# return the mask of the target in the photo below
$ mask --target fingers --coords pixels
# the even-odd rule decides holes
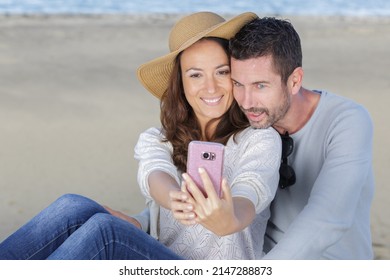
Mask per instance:
[[[174,211],[192,211],[194,206],[186,201],[182,201],[176,200],[171,202],[171,210]]]
[[[213,184],[208,174],[204,168],[199,168],[199,173],[203,183],[203,186],[207,195],[207,197],[211,199],[215,199],[219,198],[218,193],[217,195],[216,188],[214,187],[218,187],[218,190],[220,186],[215,186]]]
[[[192,225],[196,223],[194,219],[196,215],[193,211],[194,205],[190,202],[193,201],[193,200],[191,196],[186,189],[186,188],[184,181],[181,187],[181,191],[172,191],[169,193],[171,200],[171,209],[173,217],[177,220],[184,225]]]
[[[192,225],[196,224],[196,219],[195,221],[196,216],[194,212],[182,211],[172,211],[172,214],[174,218],[182,224],[185,225]]]
[[[183,179],[181,186],[181,191],[186,194],[187,194],[187,197],[186,202],[192,205],[193,206],[195,206],[196,202],[192,196],[191,193],[189,193],[187,185],[187,184]]]
[[[221,189],[222,193],[221,195],[222,199],[226,200],[229,204],[233,204],[232,194],[231,193],[231,189],[227,182],[226,178],[223,178],[221,186],[222,190]]]
[[[190,202],[193,207],[192,213],[194,213],[194,216],[186,216],[189,210],[184,209],[179,213],[177,213],[178,219],[182,219],[182,221],[189,222],[189,221],[199,223],[209,228],[213,228],[221,221],[231,216],[231,210],[233,206],[233,202],[231,194],[231,190],[226,179],[223,179],[221,185],[221,199],[217,194],[212,183],[210,178],[204,169],[200,169],[200,175],[203,181],[207,196],[206,198],[193,181],[188,174],[183,174],[185,189],[182,185],[182,192],[188,193],[189,199],[185,202]]]
[[[173,190],[169,192],[169,196],[172,202],[173,201],[186,201],[189,197],[189,196],[188,192],[183,192],[181,189],[180,191],[176,190]]]
[[[186,183],[189,190],[189,191],[195,200],[196,201],[203,204],[206,197],[210,199],[215,200],[219,199],[219,195],[218,195],[210,178],[208,174],[204,168],[199,168],[199,172],[203,185],[204,192],[203,193],[200,189],[192,179],[186,172],[182,175],[184,180]]]
[[[187,187],[187,189],[196,202],[200,202],[204,200],[205,197],[199,188],[192,179],[187,173],[183,173],[182,176],[184,180]]]

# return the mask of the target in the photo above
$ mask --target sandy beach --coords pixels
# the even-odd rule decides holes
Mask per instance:
[[[133,158],[133,148],[140,132],[152,126],[159,126],[159,102],[141,86],[136,78],[135,71],[141,63],[167,52],[167,38],[171,26],[180,16],[154,15],[150,16],[0,16],[0,241],[10,234],[59,196],[66,193],[80,193],[128,214],[136,213],[144,208],[144,202],[136,182],[137,163]],[[298,17],[288,17],[301,35],[304,56],[305,86],[312,89],[324,89],[351,98],[364,105],[371,114],[375,127],[373,163],[376,183],[376,190],[372,210],[372,227],[373,243],[376,259],[390,259],[390,190],[387,186],[385,174],[390,170],[389,126],[385,121],[390,100],[390,18]]]

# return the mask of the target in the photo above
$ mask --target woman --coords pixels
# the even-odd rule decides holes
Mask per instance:
[[[161,111],[162,130],[150,129],[141,135],[136,147],[136,157],[139,161],[139,183],[151,209],[151,237],[127,221],[131,218],[110,209],[106,210],[98,204],[86,198],[74,195],[65,195],[42,212],[0,245],[0,258],[85,259],[208,259],[258,258],[262,256],[262,240],[269,213],[268,206],[276,191],[281,148],[279,135],[272,129],[262,130],[251,130],[233,99],[230,75],[229,57],[227,53],[227,41],[243,24],[256,15],[247,13],[227,21],[212,13],[198,13],[184,18],[176,24],[171,33],[170,40],[171,53],[140,67],[139,78],[146,88],[158,97],[162,96]],[[226,153],[224,173],[225,179],[222,185],[222,198],[217,197],[206,173],[202,173],[208,197],[203,196],[189,177],[184,173],[185,182],[180,189],[181,174],[185,171],[187,150],[187,144],[192,140],[206,140],[226,144]],[[189,220],[185,219],[186,208],[197,216]],[[173,153],[171,158],[166,157],[167,151]]]

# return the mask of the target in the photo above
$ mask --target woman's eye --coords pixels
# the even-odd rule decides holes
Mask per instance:
[[[190,78],[197,78],[201,77],[201,74],[197,73],[194,73],[190,75]]]
[[[227,70],[222,70],[217,73],[220,75],[229,75],[230,74],[230,70],[229,70],[225,69]]]

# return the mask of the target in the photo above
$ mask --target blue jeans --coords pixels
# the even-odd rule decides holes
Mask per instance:
[[[108,213],[101,205],[90,199],[79,195],[67,194],[62,196],[6,239],[0,245],[0,259],[4,260],[9,259],[63,259],[84,260],[107,259],[131,259],[144,260],[153,259],[157,260],[164,259],[182,259],[164,245],[130,223]]]

